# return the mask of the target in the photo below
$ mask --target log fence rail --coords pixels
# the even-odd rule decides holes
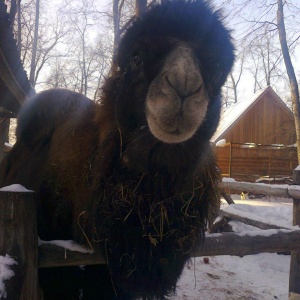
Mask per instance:
[[[11,300],[27,299],[38,300],[42,299],[38,284],[38,268],[91,264],[104,264],[106,260],[97,252],[91,254],[71,251],[48,243],[38,246],[37,224],[36,213],[35,193],[29,191],[25,192],[0,191],[0,255],[9,254],[19,263],[11,267],[16,274],[6,284],[7,293]],[[291,258],[289,284],[289,300],[300,300],[300,230],[286,229],[265,226],[264,222],[261,226],[256,226],[266,230],[260,230],[248,234],[226,233],[208,235],[203,246],[194,252],[193,256],[233,255],[241,256],[266,252],[273,253],[291,251]],[[242,183],[231,180],[223,180],[223,187],[236,190],[263,193],[267,195],[293,198],[293,226],[300,225],[300,165],[294,170],[293,185],[289,186],[285,185],[281,187],[264,184]],[[221,215],[225,213],[221,211]]]

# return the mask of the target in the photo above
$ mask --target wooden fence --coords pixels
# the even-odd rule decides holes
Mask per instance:
[[[50,244],[44,244],[38,247],[35,193],[31,192],[6,192],[0,191],[0,255],[10,254],[19,264],[12,266],[15,276],[5,282],[8,299],[15,300],[42,299],[38,284],[38,268],[90,264],[104,264],[106,260],[98,253],[90,254],[70,251]],[[267,252],[274,253],[278,252],[291,251],[290,279],[289,284],[290,299],[300,300],[300,230],[292,230],[280,229],[269,229],[260,235],[258,230],[257,235],[240,235],[236,233],[225,233],[208,235],[203,246],[194,252],[193,256],[230,255],[240,256]],[[270,185],[243,183],[238,183],[234,181],[227,181],[223,183],[224,188],[247,191],[262,191],[266,194],[293,198],[293,225],[300,225],[300,166],[294,170],[294,186],[287,186],[274,188]]]

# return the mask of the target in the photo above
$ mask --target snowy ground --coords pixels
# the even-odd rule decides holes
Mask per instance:
[[[289,266],[290,256],[264,253],[262,254],[241,257],[226,256],[210,257],[209,264],[205,264],[202,258],[197,258],[186,267],[179,283],[176,296],[169,298],[173,300],[185,299],[196,300],[233,300],[237,299],[254,300],[269,300],[273,299],[288,300],[288,294]]]
[[[262,254],[241,257],[231,256],[219,256],[209,257],[209,263],[205,264],[202,257],[196,258],[186,267],[178,284],[177,295],[169,298],[171,300],[180,300],[184,299],[195,300],[268,300],[275,299],[288,300],[288,290],[289,274],[290,256],[266,253],[260,253]],[[267,222],[288,227],[292,227],[292,202],[287,199],[282,199],[266,198],[259,201],[254,200],[240,201],[235,201],[234,209],[249,216],[256,215],[257,219],[263,219]],[[255,228],[238,222],[231,222],[234,231],[241,232],[252,230]]]
[[[288,300],[288,288],[290,256],[265,253],[244,257],[226,256],[221,256],[209,257],[209,263],[204,263],[203,257],[193,259],[186,267],[178,284],[177,295],[169,298],[171,300],[243,300],[269,300],[273,299]],[[238,211],[245,216],[254,217],[259,220],[285,227],[292,227],[292,202],[287,199],[281,199],[267,198],[259,200],[236,201],[235,205],[229,207],[226,203],[221,207],[224,209]],[[0,257],[0,299],[5,298],[5,280],[8,280],[13,274],[10,270],[11,265],[16,263],[8,257]],[[255,229],[252,227],[235,221],[230,223],[236,232],[243,232]]]

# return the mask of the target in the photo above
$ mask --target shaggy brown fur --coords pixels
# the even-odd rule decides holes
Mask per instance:
[[[49,286],[50,273],[46,271],[41,272],[41,283],[47,299],[78,299],[78,287],[83,291],[83,299],[138,299],[162,299],[174,291],[184,265],[191,255],[194,247],[203,241],[204,232],[215,216],[219,207],[218,174],[209,141],[219,122],[220,110],[220,90],[233,63],[233,48],[228,31],[223,27],[218,12],[212,13],[207,2],[175,0],[153,7],[144,17],[133,22],[123,37],[119,49],[118,64],[119,70],[105,81],[99,106],[80,94],[64,90],[52,90],[40,93],[25,105],[19,116],[16,144],[1,166],[1,186],[17,182],[37,191],[39,203],[39,234],[41,239],[73,239],[87,246],[99,247],[106,259],[113,287],[96,275],[100,268],[87,268],[86,273],[96,276],[86,276],[88,282],[72,280],[69,290],[61,279]],[[59,278],[59,271],[52,278]]]

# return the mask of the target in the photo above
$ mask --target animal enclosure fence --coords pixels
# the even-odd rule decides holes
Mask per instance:
[[[10,300],[43,299],[38,286],[38,268],[45,268],[63,266],[97,264],[104,264],[105,260],[98,252],[90,254],[70,251],[52,244],[45,244],[38,246],[35,194],[31,192],[18,192],[0,191],[0,255],[9,254],[19,263],[11,267],[16,275],[5,283],[7,292]],[[208,235],[203,246],[195,250],[192,256],[233,255],[241,256],[266,252],[274,253],[278,252],[291,251],[291,260],[289,285],[290,299],[300,299],[300,230],[279,229],[269,229],[269,234],[252,236],[227,233]],[[294,185],[287,187],[275,188],[270,185],[243,183],[228,181],[223,183],[224,188],[247,191],[262,191],[266,194],[293,198],[293,225],[300,225],[300,166],[294,170]]]

